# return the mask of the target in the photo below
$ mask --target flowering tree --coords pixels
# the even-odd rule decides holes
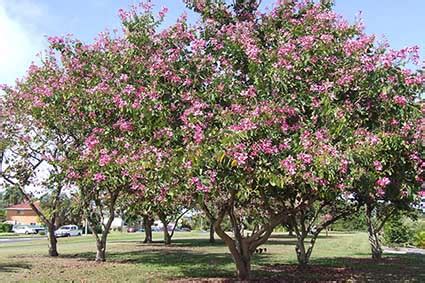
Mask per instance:
[[[42,61],[42,66],[31,66],[28,77],[12,91],[13,99],[27,102],[28,114],[44,129],[52,135],[63,135],[67,137],[66,147],[68,151],[60,165],[68,180],[80,191],[80,197],[86,208],[86,217],[92,222],[91,227],[100,223],[103,227],[102,236],[94,234],[97,244],[97,261],[104,261],[108,231],[113,220],[117,201],[122,194],[132,192],[142,194],[146,191],[153,196],[167,194],[169,185],[174,184],[173,172],[170,168],[179,168],[173,160],[178,160],[181,150],[178,134],[173,132],[177,128],[174,110],[177,108],[175,101],[182,93],[181,82],[187,74],[187,70],[181,71],[183,57],[179,55],[185,49],[190,38],[183,19],[167,30],[160,33],[154,32],[166,12],[162,10],[158,18],[152,14],[150,4],[143,3],[127,11],[119,11],[123,24],[123,36],[102,33],[93,44],[86,44],[70,38],[49,38],[51,45]],[[153,186],[146,186],[154,180],[162,180]]]
[[[32,66],[26,82],[14,91],[15,98],[28,102],[31,116],[44,128],[53,133],[68,136],[66,158],[59,164],[69,180],[78,187],[91,219],[101,218],[105,207],[110,214],[101,237],[96,236],[99,261],[105,260],[106,237],[114,215],[116,201],[124,193],[132,193],[166,210],[169,203],[182,205],[192,198],[197,199],[219,235],[227,245],[236,264],[239,279],[249,279],[252,255],[257,247],[266,242],[275,227],[288,219],[298,221],[297,228],[306,224],[298,219],[315,208],[328,212],[315,237],[327,225],[347,213],[349,195],[355,196],[358,203],[363,203],[359,182],[366,176],[371,160],[386,152],[385,163],[395,178],[381,174],[374,174],[369,190],[385,186],[400,178],[400,189],[411,188],[412,176],[420,174],[422,160],[417,153],[414,161],[397,176],[393,167],[399,162],[397,154],[402,150],[404,156],[412,156],[421,137],[404,133],[417,115],[416,97],[422,89],[424,75],[406,70],[398,63],[409,58],[417,62],[416,47],[393,52],[385,46],[376,44],[374,37],[364,34],[361,22],[351,25],[332,11],[330,1],[319,2],[295,0],[280,1],[270,12],[262,13],[258,10],[259,2],[254,0],[236,1],[230,6],[223,1],[186,0],[187,5],[201,15],[201,23],[190,27],[183,16],[168,29],[156,31],[166,10],[155,17],[148,2],[119,13],[123,23],[123,36],[101,35],[95,43],[88,45],[72,39],[51,38],[51,48],[40,67]],[[302,229],[297,247],[300,260],[305,263],[312,250],[305,251],[303,240],[310,229]],[[234,233],[227,233],[223,228],[223,221],[229,219]],[[392,147],[372,147],[388,139]],[[246,223],[253,227],[252,231],[245,231]]]
[[[54,233],[59,215],[61,202],[61,195],[66,184],[63,178],[63,172],[57,163],[59,159],[64,157],[63,145],[66,141],[60,136],[53,137],[48,135],[32,117],[25,110],[28,106],[25,101],[17,100],[12,89],[5,88],[6,92],[5,96],[0,99],[2,139],[3,146],[0,167],[0,176],[2,183],[16,190],[29,205],[39,218],[47,227],[49,244],[48,249],[49,256],[58,256],[57,245],[57,240]],[[34,203],[43,195],[48,201],[47,209],[42,209]]]
[[[352,25],[332,11],[331,0],[315,4],[314,1],[279,1],[271,12],[263,14],[257,11],[253,1],[237,1],[229,7],[222,1],[188,1],[190,7],[201,13],[203,21],[196,39],[192,41],[190,63],[195,71],[186,109],[181,116],[188,138],[187,165],[192,175],[190,184],[201,200],[209,217],[215,219],[216,232],[227,244],[236,263],[239,279],[247,279],[250,269],[250,258],[256,247],[266,241],[274,227],[288,217],[296,219],[315,207],[327,206],[330,213],[319,226],[318,232],[338,218],[348,214],[349,198],[357,189],[359,178],[358,171],[364,168],[368,153],[355,146],[376,136],[392,135],[391,123],[402,118],[415,117],[416,99],[422,90],[423,75],[405,70],[398,62],[409,60],[418,61],[416,47],[397,51],[389,50],[385,44],[377,44],[374,37],[364,33],[361,21]],[[297,250],[302,264],[312,251],[304,252],[302,241],[309,229],[304,229]],[[228,216],[233,226],[233,235],[226,234],[219,224]],[[253,233],[244,233],[243,223],[249,221],[255,226]],[[404,176],[415,174],[412,167],[405,167]],[[399,136],[400,143],[411,144],[409,137]],[[218,207],[215,216],[207,207]],[[394,151],[388,158],[395,159]]]
[[[412,205],[420,189],[420,185],[423,181],[425,164],[424,165],[423,146],[424,135],[423,126],[423,104],[421,109],[419,105],[414,102],[415,96],[410,96],[408,101],[403,99],[402,105],[393,104],[396,111],[393,119],[381,122],[381,126],[370,128],[373,133],[367,133],[368,138],[358,142],[354,147],[354,158],[359,167],[355,169],[356,173],[354,179],[353,194],[360,203],[365,206],[369,237],[369,241],[371,245],[372,257],[379,260],[383,254],[380,242],[380,234],[387,220],[400,211],[408,211],[413,209]],[[400,100],[396,96],[396,101]]]

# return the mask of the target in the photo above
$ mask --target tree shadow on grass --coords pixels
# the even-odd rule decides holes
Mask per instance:
[[[107,253],[107,262],[117,264],[128,264],[143,265],[152,267],[152,270],[172,270],[177,271],[177,274],[170,274],[166,276],[170,279],[211,277],[209,278],[228,278],[234,276],[233,263],[229,254],[221,253],[210,253],[197,252],[180,248],[166,247],[162,249],[143,249],[138,251],[118,252],[111,252]],[[62,258],[72,258],[82,260],[95,261],[95,254],[86,252],[69,255],[61,255]]]
[[[272,234],[269,239],[297,239],[296,235],[291,236],[287,234]],[[318,239],[329,239],[336,238],[339,236],[337,235],[328,235],[327,237],[325,233],[321,233],[317,238]],[[309,235],[307,238],[311,238]]]
[[[224,242],[220,239],[216,239],[214,243],[210,243],[208,239],[196,239],[187,238],[183,239],[172,239],[172,245],[176,246],[193,247],[219,247],[224,246]],[[112,240],[107,243],[136,243],[137,245],[144,246],[165,246],[163,241],[153,241],[153,243],[145,243],[144,244],[142,240]]]
[[[22,271],[22,269],[31,269],[31,265],[26,263],[0,263],[0,273],[17,273]]]
[[[283,264],[269,265],[264,261],[258,263],[262,266],[255,273],[256,277],[263,278],[268,278],[273,281],[304,282],[311,282],[334,281],[343,282],[351,280],[362,282],[372,281],[385,282],[396,282],[409,281],[425,282],[425,256],[408,254],[410,255],[389,255],[378,261],[368,258],[323,258],[313,259],[309,265],[305,267],[300,267],[295,264]]]
[[[254,269],[252,274],[254,280],[272,282],[311,282],[334,281],[347,281],[351,280],[363,282],[368,281],[395,282],[402,281],[412,281],[425,282],[425,255],[386,255],[381,262],[367,258],[352,258],[348,257],[332,258],[320,258],[312,259],[310,265],[301,268],[295,264],[270,264],[269,255],[261,254],[253,258]],[[203,278],[220,281],[233,281],[235,274],[235,267],[228,252],[205,252],[189,249],[188,246],[196,247],[205,243],[201,240],[196,241],[191,245],[187,245],[187,240],[178,240],[171,246],[166,247],[159,245],[150,247],[146,245],[137,251],[119,252],[112,251],[107,254],[108,263],[141,265],[153,270],[161,270],[167,280],[175,280],[204,281]],[[72,255],[63,255],[60,257],[93,261],[96,255],[92,253],[79,253]],[[354,256],[366,256],[360,254]]]

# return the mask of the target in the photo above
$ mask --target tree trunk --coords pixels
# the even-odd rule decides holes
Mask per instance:
[[[236,266],[238,279],[242,281],[250,280],[251,266],[251,260],[252,250],[250,250],[251,241],[249,239],[243,238],[239,232],[233,234],[235,239],[230,238],[221,228],[217,222],[215,224],[215,230],[217,233],[223,240],[228,247]]]
[[[219,236],[223,239],[225,243],[228,247],[236,266],[237,270],[237,276],[239,280],[244,281],[249,280],[250,276],[251,268],[251,256],[256,247],[260,245],[263,241],[256,243],[258,244],[253,245],[254,238],[244,238],[243,234],[241,233],[242,227],[238,222],[234,213],[233,209],[227,211],[231,221],[233,230],[233,234],[234,238],[232,238],[225,233],[220,225],[223,219],[222,215],[214,224],[215,230]]]
[[[298,235],[297,237],[297,241],[296,248],[295,248],[297,256],[298,264],[301,266],[303,266],[307,265],[309,260],[308,255],[306,251],[305,244],[305,236],[301,235]]]
[[[166,220],[166,216],[164,214],[160,214],[162,215],[159,215],[160,221],[162,222],[163,226],[164,244],[166,245],[170,245],[171,243],[171,237],[169,233],[168,232],[168,224],[169,224]]]
[[[293,237],[294,236],[294,232],[292,227],[288,226],[288,236]]]
[[[171,237],[168,232],[168,227],[166,226],[164,226],[164,244],[166,245],[170,245],[171,243]]]
[[[143,242],[146,243],[152,243],[152,221],[150,217],[148,216],[143,216],[143,224],[145,231],[145,238]]]
[[[106,260],[106,239],[104,242],[102,238],[102,240],[97,241],[96,244],[97,251],[96,256],[96,262],[105,262]],[[103,236],[101,237],[103,238]]]
[[[369,234],[369,241],[371,245],[372,258],[378,260],[379,260],[383,257],[382,256],[383,251],[379,240],[378,235],[374,234],[373,235]]]
[[[374,209],[367,205],[366,210],[366,219],[368,227],[368,232],[369,242],[371,246],[371,251],[373,260],[374,259],[379,260],[383,257],[382,256],[383,251],[381,245],[378,232],[375,228],[373,222],[372,210]]]
[[[57,257],[59,255],[57,249],[57,239],[54,233],[55,229],[54,230],[54,225],[49,225],[47,226],[48,230],[48,250],[49,256],[53,257]]]
[[[115,217],[115,213],[114,209],[116,200],[118,196],[118,192],[112,196],[112,200],[109,206],[109,215],[108,222],[104,223],[103,213],[100,220],[102,227],[102,232],[100,238],[95,229],[96,222],[93,222],[88,216],[89,225],[96,240],[96,247],[97,249],[95,262],[106,262],[106,250],[107,238],[113,221]],[[90,213],[86,211],[86,216],[90,215]]]
[[[241,256],[240,254],[234,255],[232,252],[232,256],[236,264],[237,269],[237,273],[238,279],[242,281],[249,280],[250,276],[251,268],[251,260],[250,256],[246,257],[247,256]]]
[[[209,241],[211,243],[215,243],[214,233],[215,235],[214,224],[212,220],[211,222],[209,232],[210,230],[210,234]]]

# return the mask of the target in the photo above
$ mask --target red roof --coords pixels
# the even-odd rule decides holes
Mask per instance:
[[[19,204],[18,204],[10,206],[11,207],[5,208],[8,210],[32,210],[32,209],[28,202],[24,202]],[[40,207],[40,202],[38,201],[33,204],[38,208]]]

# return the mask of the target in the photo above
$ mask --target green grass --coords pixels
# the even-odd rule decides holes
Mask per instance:
[[[228,252],[221,241],[212,245],[207,242],[208,233],[182,232],[175,235],[172,246],[165,247],[160,241],[163,234],[154,232],[154,240],[159,242],[150,245],[141,243],[144,234],[113,233],[109,236],[108,247],[108,262],[99,264],[94,262],[95,246],[93,238],[89,236],[70,238],[61,238],[58,245],[61,256],[57,258],[47,258],[47,241],[43,240],[15,243],[0,243],[0,282],[16,281],[49,282],[57,281],[94,282],[133,282],[179,280],[200,280],[201,278],[230,279],[234,277],[234,265]],[[323,236],[318,241],[312,257],[311,265],[303,269],[297,268],[294,247],[294,239],[282,234],[274,234],[264,246],[268,249],[267,253],[254,255],[253,260],[253,277],[258,279],[263,278],[286,281],[345,281],[349,280],[362,281],[412,281],[425,282],[425,256],[403,255],[388,255],[380,262],[369,260],[369,248],[366,234],[362,233],[347,234],[333,233],[327,237]]]

